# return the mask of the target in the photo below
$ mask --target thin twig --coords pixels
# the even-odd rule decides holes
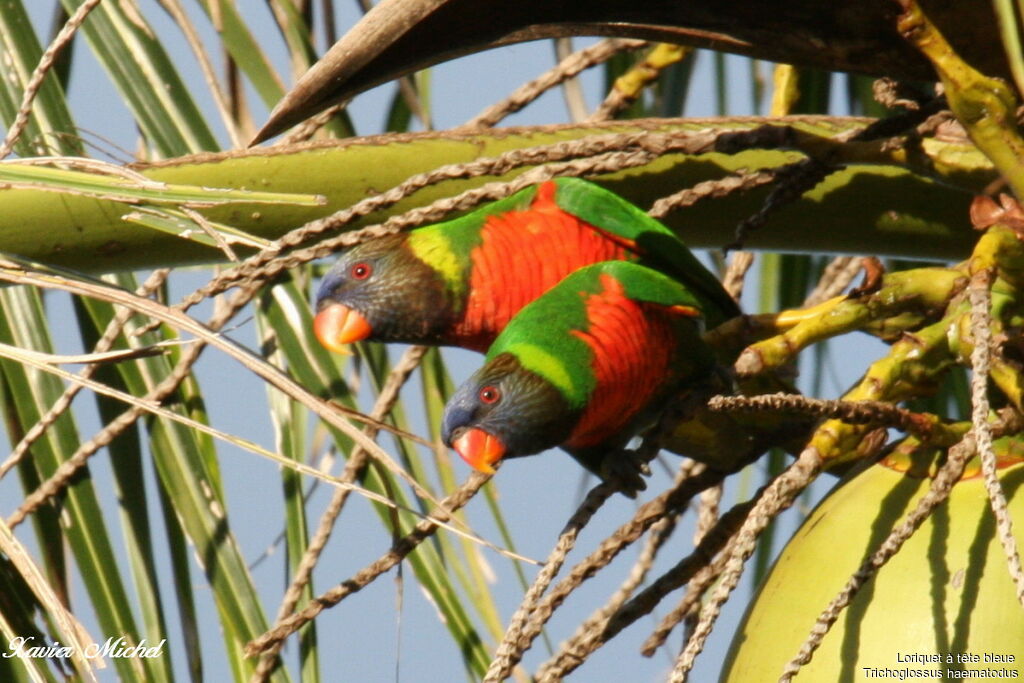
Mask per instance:
[[[435,202],[429,206],[411,210],[384,223],[345,233],[304,250],[291,252],[286,263],[281,261],[281,253],[299,246],[327,232],[338,232],[357,219],[391,206],[423,188],[448,180],[493,175],[502,175],[520,167],[596,156],[611,152],[641,149],[657,155],[682,146],[692,151],[712,146],[714,138],[700,132],[652,136],[648,133],[611,134],[511,151],[498,156],[444,166],[411,177],[389,190],[363,200],[330,216],[311,221],[276,240],[274,246],[248,258],[237,266],[225,271],[184,298],[175,308],[185,310],[205,299],[245,282],[274,277],[282,271],[327,255],[339,249],[438,217],[453,210],[471,208],[481,202],[506,196],[529,184],[518,179],[506,184],[496,183]],[[540,174],[531,177],[547,179],[556,175],[578,175],[588,171],[587,166],[575,167],[570,164],[549,175],[536,168],[531,171]]]
[[[563,80],[560,87],[566,106],[570,123],[582,123],[587,118],[587,107],[585,93],[579,78],[572,76]],[[560,63],[574,54],[572,36],[555,37],[552,41],[556,57]]]
[[[909,433],[928,438],[943,430],[935,417],[926,413],[918,413],[886,402],[865,400],[852,401],[839,399],[831,400],[810,398],[797,394],[776,393],[749,397],[741,396],[714,396],[708,402],[708,409],[715,411],[731,412],[758,411],[781,412],[795,412],[809,416],[838,419],[853,424],[864,424],[896,427]]]
[[[282,260],[281,253],[305,243],[326,232],[339,231],[358,218],[390,206],[423,188],[446,180],[493,175],[504,175],[517,168],[555,162],[550,169],[535,168],[528,172],[533,183],[561,176],[585,176],[627,169],[668,153],[697,154],[715,150],[722,138],[726,139],[729,151],[762,146],[774,147],[792,139],[786,133],[763,127],[755,130],[736,132],[710,128],[666,133],[637,132],[597,135],[575,140],[510,151],[499,156],[445,166],[411,177],[396,187],[329,216],[312,221],[279,238],[272,248],[264,250],[221,274],[183,299],[175,308],[184,310],[204,299],[245,282],[271,279],[285,270],[328,255],[339,249],[443,217],[453,211],[470,209],[482,202],[502,198],[529,185],[522,176],[508,183],[492,183],[390,218],[384,223],[345,233],[308,248],[291,252]]]
[[[485,682],[502,681],[515,664],[512,660],[521,658],[521,652],[517,658],[514,651],[522,635],[523,630],[538,601],[564,563],[566,557],[573,547],[580,531],[589,522],[593,515],[618,489],[616,485],[608,483],[601,483],[590,491],[582,503],[566,524],[547,560],[522,600],[519,607],[511,619],[509,625],[484,678]]]
[[[730,295],[734,300],[738,301],[741,299],[746,275],[755,260],[753,252],[737,251],[733,252],[728,266],[722,279],[722,286]]]
[[[212,239],[217,247],[229,261],[238,263],[239,259],[235,252],[223,235],[213,224],[213,223],[197,210],[187,207],[183,207],[182,211],[203,233]]]
[[[851,577],[845,586],[818,618],[796,656],[786,664],[780,683],[788,682],[798,673],[800,668],[808,663],[826,635],[843,610],[851,603],[859,590],[899,549],[902,545],[927,518],[935,508],[948,498],[953,487],[962,475],[966,462],[978,451],[975,433],[971,431],[958,443],[949,449],[946,462],[937,472],[927,492],[899,526],[894,528],[878,548],[858,569]],[[990,426],[993,436],[1008,433],[1018,433],[1022,427],[1021,415],[1013,411],[1002,411],[998,422]]]
[[[626,73],[616,79],[606,97],[590,117],[589,121],[603,121],[612,119],[639,99],[645,88],[657,79],[663,70],[683,60],[692,52],[693,48],[671,43],[655,43],[645,57],[632,66]]]
[[[38,487],[37,491],[44,492],[39,496],[29,496],[12,518],[15,523],[20,522],[36,508],[29,505],[34,501],[36,507],[63,489],[78,470],[85,465],[88,459],[135,423],[137,419],[147,413],[147,409],[139,405],[134,405],[110,421],[91,438],[80,446],[58,469],[51,478]],[[169,374],[148,392],[141,400],[157,405],[176,391],[181,382],[191,373],[191,369],[206,345],[198,343],[185,348],[178,362]],[[210,321],[211,329],[216,329],[227,320],[227,313]],[[242,288],[233,298],[237,301],[245,298],[246,289]],[[42,287],[42,283],[32,283]]]
[[[830,175],[843,169],[843,165],[828,163],[815,158],[810,158],[774,169],[774,174],[777,184],[772,189],[759,210],[739,223],[736,228],[733,242],[725,247],[727,251],[742,248],[748,234],[762,228],[767,222],[771,215],[788,205],[796,201]]]
[[[275,625],[279,624],[293,612],[333,531],[335,523],[350,493],[350,488],[337,488],[322,516],[316,531],[310,540],[282,600],[275,618]],[[377,398],[370,415],[375,419],[383,420],[390,412],[399,398],[400,390],[411,376],[414,369],[418,367],[426,350],[425,346],[413,346],[408,348],[399,361],[392,369]],[[365,450],[357,445],[350,454],[339,480],[353,483],[369,459]],[[276,664],[277,655],[284,643],[283,639],[264,653],[251,679],[252,683],[267,679]],[[364,430],[372,439],[376,434],[376,429],[368,425]]]
[[[737,504],[718,520],[693,551],[614,612],[590,624],[586,632],[579,632],[569,641],[562,646],[558,655],[544,665],[539,675],[548,680],[560,680],[584,662],[587,657],[630,625],[649,613],[670,593],[690,581],[705,575],[708,570],[717,566],[713,558],[725,547],[730,547],[742,524],[767,487],[762,487],[752,500]],[[713,582],[720,570],[715,570],[708,582]]]
[[[737,585],[746,561],[753,552],[758,538],[771,521],[781,512],[790,506],[800,492],[810,484],[821,470],[823,460],[815,448],[806,448],[794,463],[774,479],[752,510],[737,535],[737,541],[731,551],[717,587],[701,611],[699,621],[677,661],[670,678],[671,683],[681,683],[686,680],[697,656],[701,652],[724,603]]]
[[[560,680],[562,673],[558,666],[569,653],[579,652],[578,643],[586,642],[596,632],[600,631],[611,618],[634,593],[639,585],[645,580],[658,552],[676,528],[681,511],[677,510],[662,518],[652,526],[646,542],[629,574],[608,601],[578,626],[573,635],[562,644],[558,652],[541,666],[536,677],[538,681],[554,678]],[[676,483],[681,482],[684,470],[677,475]]]
[[[453,212],[469,210],[484,202],[503,198],[520,190],[556,177],[578,177],[608,173],[644,165],[657,157],[659,153],[643,149],[613,151],[570,161],[535,167],[510,181],[489,183],[390,218],[382,223],[342,234],[318,243],[314,246],[298,250],[277,258],[257,268],[248,268],[238,274],[237,278],[251,278],[266,281],[285,271],[314,260],[325,257],[340,249],[371,239],[391,234],[427,223],[440,220]],[[205,286],[199,299],[226,285],[222,281]]]
[[[19,440],[8,457],[0,467],[0,479],[25,457],[31,447],[60,416],[65,413],[83,385],[73,383],[66,388],[54,403]],[[129,308],[123,308],[118,310],[93,348],[93,353],[102,353],[108,351],[121,333],[125,324],[135,311]],[[162,285],[170,271],[165,268],[153,272],[136,291],[139,296],[147,297]],[[91,363],[80,371],[78,377],[89,380],[100,366]]]
[[[323,127],[348,106],[348,102],[343,102],[331,106],[327,108],[298,125],[290,132],[280,138],[273,146],[278,147],[286,147],[308,141]]]
[[[962,474],[967,461],[976,451],[976,442],[974,434],[969,432],[960,443],[949,449],[947,461],[938,471],[927,493],[922,497],[913,511],[907,515],[899,526],[895,527],[877,549],[854,573],[845,586],[818,618],[807,639],[801,646],[797,655],[786,664],[779,682],[786,683],[794,677],[803,665],[807,664],[829,630],[841,613],[852,601],[862,586],[901,548],[903,544],[927,518],[937,506],[947,499],[953,486]]]
[[[516,645],[517,654],[509,664],[514,665],[529,648],[553,613],[575,589],[601,569],[609,564],[617,555],[643,535],[654,524],[661,519],[688,504],[692,497],[709,486],[716,485],[725,475],[688,461],[684,465],[685,472],[678,485],[641,506],[631,520],[623,525],[607,538],[586,558],[575,565],[568,575],[558,582],[538,604]],[[508,676],[511,669],[507,667],[500,675]]]
[[[607,39],[570,55],[558,63],[555,67],[517,89],[504,100],[491,106],[457,129],[471,129],[492,127],[509,115],[520,110],[536,99],[542,94],[589,68],[605,62],[621,52],[639,49],[646,45],[645,41],[625,39]]]
[[[326,422],[340,430],[370,452],[383,466],[408,484],[417,495],[434,505],[438,504],[431,494],[374,441],[346,419],[337,407],[312,395],[285,373],[229,338],[218,334],[207,326],[170,307],[113,287],[101,286],[89,281],[79,281],[51,273],[41,274],[29,271],[19,264],[0,262],[0,280],[62,290],[130,307],[197,337],[231,356],[277,389],[304,405]],[[243,289],[247,301],[260,285],[253,283]],[[197,343],[187,350],[201,350],[206,344]]]
[[[738,172],[718,179],[703,181],[657,200],[648,212],[652,217],[662,218],[677,209],[691,207],[704,200],[722,198],[737,192],[745,192],[775,182],[777,178],[774,168],[749,172]]]
[[[803,305],[806,308],[820,304],[842,293],[862,269],[861,260],[855,257],[847,256],[840,256],[834,258],[826,267],[816,287],[806,298]]]
[[[188,341],[172,339],[145,346],[134,348],[76,354],[57,354],[38,351],[1,343],[0,348],[27,358],[31,358],[40,364],[56,366],[74,364],[89,364],[102,365],[155,356],[165,353],[168,348],[189,343]]]
[[[53,622],[60,637],[70,649],[70,655],[79,680],[95,683],[97,679],[93,668],[103,668],[103,659],[86,657],[87,648],[99,649],[99,645],[82,624],[56,594],[48,576],[38,566],[29,552],[13,533],[11,529],[0,520],[0,551],[35,598],[40,608],[46,615],[46,619]],[[37,674],[30,657],[25,658],[31,661],[23,661],[24,669],[33,680],[42,681],[49,679]],[[39,658],[40,668],[46,669],[45,659]],[[0,619],[7,626],[7,619]],[[28,596],[18,596],[24,599]]]
[[[198,63],[221,119],[234,149],[245,149],[245,139],[237,124],[227,97],[219,83],[214,68],[206,51],[202,39],[198,34],[195,27],[182,6],[180,0],[158,0],[179,26]]]
[[[764,226],[772,214],[800,198],[830,175],[843,169],[843,164],[837,163],[830,153],[820,156],[807,158],[797,162],[772,169],[778,182],[757,212],[743,220],[737,225],[733,242],[725,247],[726,251],[742,248],[748,234]],[[832,138],[837,143],[862,142],[891,138],[890,144],[904,146],[908,144],[907,139],[897,137],[911,129],[909,137],[921,136],[923,123],[945,106],[944,98],[936,98],[919,109],[880,119],[860,129],[849,130]]]
[[[981,270],[972,277],[969,288],[969,297],[971,305],[971,325],[974,347],[971,354],[972,376],[971,386],[972,396],[972,430],[977,441],[977,449],[980,456],[986,491],[997,523],[997,532],[1007,560],[1008,569],[1016,587],[1016,595],[1019,602],[1024,606],[1024,575],[1013,529],[1013,521],[1007,510],[1007,501],[998,477],[996,456],[993,449],[991,426],[989,419],[988,382],[991,359],[992,334],[990,313],[992,272],[988,270]]]
[[[662,618],[658,625],[648,638],[641,646],[641,654],[648,657],[652,656],[664,643],[674,628],[682,621],[695,614],[702,598],[710,586],[717,580],[725,566],[728,556],[728,552],[722,552],[712,562],[698,570],[688,582],[683,596],[675,608]],[[684,640],[688,640],[697,624],[694,624]]]
[[[14,361],[57,375],[67,380],[79,383],[99,394],[120,400],[147,413],[182,424],[195,431],[208,435],[269,459],[280,465],[302,474],[326,481],[335,486],[351,490],[372,501],[388,507],[394,512],[403,511],[420,518],[425,518],[421,511],[396,503],[390,498],[365,488],[330,476],[304,463],[295,461],[270,451],[247,439],[229,434],[160,405],[89,379],[81,379],[51,364],[43,362],[31,355],[25,355],[16,347],[5,346],[0,355],[15,354],[10,356]],[[7,522],[12,527],[21,523],[26,517],[69,485],[84,464],[89,453],[65,460],[51,476],[28,495]],[[440,520],[431,519],[435,524],[458,535],[491,548],[515,560],[536,563],[530,559],[499,547],[475,535]]]
[[[664,439],[668,436],[675,422],[667,409],[655,425],[644,434],[642,442],[629,459],[637,471],[629,468],[613,473],[608,481],[592,490],[565,528],[543,571],[539,575],[512,619],[484,680],[499,681],[508,676],[538,633],[538,622],[542,624],[551,614],[537,616],[528,629],[527,620],[538,612],[539,598],[561,566],[580,529],[611,494],[617,490],[629,494],[644,489],[640,474],[646,471],[647,463],[656,456]],[[636,584],[628,580],[611,600],[603,613],[610,613],[629,596]],[[677,489],[698,469],[693,461],[684,460],[672,488]],[[674,509],[666,513],[665,518],[672,518],[671,527],[680,510]],[[651,551],[652,555],[666,536],[659,536],[659,540]],[[645,570],[641,570],[636,582],[641,581]],[[601,619],[602,610],[594,618]],[[639,565],[645,565],[642,557]]]
[[[0,148],[0,159],[4,159],[11,154],[14,146],[27,125],[34,101],[46,77],[60,53],[72,41],[73,37],[90,12],[98,5],[101,0],[85,0],[68,20],[44,52],[39,63],[33,72],[24,90],[19,108],[14,120],[8,131]]]
[[[698,509],[698,521],[694,534],[694,545],[697,546],[716,522],[719,512],[718,508],[724,488],[721,484],[702,492],[700,499],[700,505]],[[684,632],[684,642],[689,640],[697,624],[697,614],[695,608],[686,614],[686,622]],[[694,584],[694,578],[687,585],[686,591],[688,595],[702,595],[705,588]]]
[[[538,683],[563,680],[565,674],[560,665],[570,654],[576,652],[576,643],[584,641],[596,631],[600,630],[630,597],[646,577],[658,551],[678,522],[678,514],[663,518],[652,526],[646,542],[629,574],[609,600],[579,625],[571,636],[560,647],[559,651],[539,668],[535,678]]]
[[[422,519],[411,532],[394,543],[391,549],[377,560],[365,567],[348,579],[311,601],[308,606],[284,620],[272,629],[247,644],[244,651],[248,657],[258,655],[296,631],[325,609],[336,605],[350,595],[357,592],[400,562],[421,543],[432,536],[438,528],[434,522]],[[448,521],[452,513],[464,506],[492,476],[474,472],[462,487],[441,501],[440,505],[430,512],[430,518]]]

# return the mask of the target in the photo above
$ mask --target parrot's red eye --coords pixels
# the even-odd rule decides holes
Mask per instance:
[[[500,390],[496,387],[492,385],[488,385],[481,388],[478,395],[481,402],[485,404],[493,404],[500,400],[501,396]]]
[[[368,263],[360,262],[353,265],[350,272],[352,278],[358,280],[363,280],[368,278],[372,273],[372,266]]]

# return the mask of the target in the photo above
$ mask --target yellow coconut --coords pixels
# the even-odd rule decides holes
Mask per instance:
[[[955,487],[950,496],[862,590],[839,618],[795,681],[821,682],[927,680],[1024,680],[1024,610],[1018,601],[980,475],[975,465]],[[796,655],[819,614],[847,582],[848,578],[926,492],[931,482],[920,463],[921,452],[890,457],[842,483],[823,500],[784,549],[745,616],[735,636],[720,680],[730,683],[777,681],[786,663]],[[1008,500],[1018,545],[1024,550],[1024,463],[1020,462],[1024,441],[1004,439],[997,442],[1001,465],[1000,478]]]

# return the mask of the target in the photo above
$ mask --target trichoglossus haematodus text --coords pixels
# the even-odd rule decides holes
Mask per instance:
[[[456,346],[485,351],[516,312],[580,267],[609,260],[639,261],[680,281],[699,303],[710,328],[739,314],[738,307],[716,279],[671,231],[630,203],[590,182],[573,178],[562,178],[531,187],[456,219],[363,243],[345,251],[323,280],[317,298],[316,335],[325,347],[342,352],[345,344],[363,339]]]
[[[634,263],[617,261],[582,267],[518,313],[490,347],[484,365],[451,396],[444,413],[442,430],[443,440],[474,468],[488,473],[499,459],[533,454],[559,445],[587,468],[606,479],[612,473],[623,475],[630,489],[644,488],[635,464],[624,449],[629,439],[654,421],[678,393],[708,386],[718,378],[712,352],[701,338],[703,329],[702,300],[687,288],[663,274]]]

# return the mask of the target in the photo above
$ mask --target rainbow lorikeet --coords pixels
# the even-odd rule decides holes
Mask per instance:
[[[638,261],[673,277],[691,290],[711,328],[740,313],[735,303],[718,281],[671,231],[622,198],[587,181],[563,177],[529,188],[456,219],[367,242],[345,251],[321,282],[314,328],[319,341],[330,350],[343,351],[345,344],[364,339],[459,346],[485,352],[510,319],[523,307],[580,267],[608,260]]]
[[[558,445],[599,476],[618,468],[626,444],[640,429],[651,424],[670,399],[684,390],[703,386],[717,378],[712,351],[700,338],[703,330],[702,303],[693,292],[669,277],[638,264],[619,261],[582,267],[523,309],[510,322],[488,350],[485,364],[451,396],[443,416],[442,438],[474,468],[489,473],[498,459],[533,454]]]

